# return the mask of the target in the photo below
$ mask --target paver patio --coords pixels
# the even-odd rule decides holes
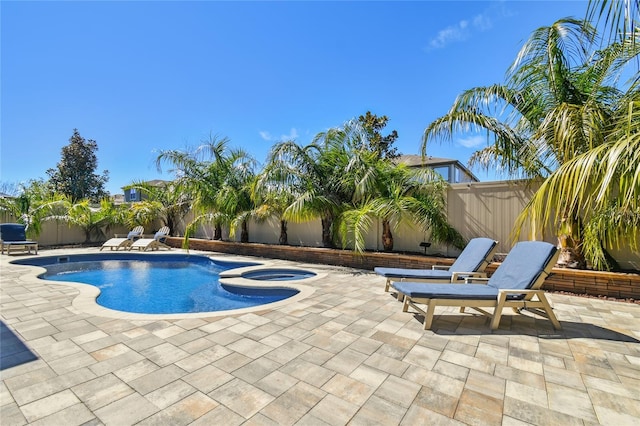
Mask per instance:
[[[79,293],[75,287],[34,279],[31,268],[8,263],[18,257],[0,256],[2,343],[1,347],[0,420],[3,425],[126,425],[130,424],[213,425],[366,425],[463,424],[486,425],[537,425],[640,424],[640,305],[555,294],[549,296],[564,330],[556,332],[546,319],[506,312],[499,330],[491,333],[485,317],[458,313],[455,308],[437,308],[433,331],[424,331],[419,317],[404,312],[391,293],[385,293],[383,279],[368,271],[276,261],[269,264],[310,268],[328,275],[308,284],[316,289],[309,297],[293,303],[234,316],[170,319],[115,318],[92,314],[71,304]],[[99,251],[91,249],[42,250],[39,256]],[[205,253],[226,260],[231,256]]]

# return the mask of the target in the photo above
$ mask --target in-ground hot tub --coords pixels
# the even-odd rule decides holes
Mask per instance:
[[[241,277],[246,279],[262,281],[285,281],[300,280],[310,278],[316,276],[314,272],[296,269],[280,269],[275,268],[271,269],[262,269],[254,270],[242,273]]]

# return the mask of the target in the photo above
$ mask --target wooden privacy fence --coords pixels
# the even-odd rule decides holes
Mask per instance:
[[[479,236],[493,238],[499,242],[498,253],[507,253],[513,245],[512,232],[516,219],[537,188],[528,186],[523,181],[497,181],[495,182],[479,182],[452,185],[447,192],[447,213],[450,223],[467,239]],[[42,232],[38,240],[42,246],[77,244],[84,242],[84,235],[81,230],[61,222],[44,222]],[[288,224],[288,240],[290,246],[322,247],[320,219],[307,222]],[[410,224],[403,224],[393,231],[394,239],[394,252],[424,252],[419,243],[430,241],[430,234],[421,230]],[[262,222],[250,221],[249,226],[249,238],[251,242],[270,244],[278,244],[280,233],[280,222],[276,218]],[[623,269],[640,270],[640,253],[634,252],[628,247],[622,247],[618,249],[609,248],[610,252]],[[382,251],[381,238],[382,227],[380,222],[374,221],[373,227],[365,238],[365,249],[372,251]],[[454,257],[459,254],[459,250],[445,245],[431,244],[424,254]],[[195,234],[197,238],[212,239],[213,229],[209,226],[204,226]],[[177,229],[172,230],[172,235],[184,235],[185,227],[194,216],[188,216]],[[552,243],[557,243],[552,231],[548,230],[545,240]],[[523,228],[519,240],[529,240],[528,230]],[[157,223],[144,230],[148,233],[158,229],[162,224]],[[223,239],[229,239],[229,229],[223,229]],[[126,233],[127,229],[123,228],[111,232]],[[239,241],[239,231],[234,240]]]

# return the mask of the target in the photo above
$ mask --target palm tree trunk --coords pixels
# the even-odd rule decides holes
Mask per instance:
[[[241,230],[241,242],[243,243],[247,243],[249,240],[249,235],[247,221],[245,220],[242,221]]]
[[[221,240],[222,238],[222,228],[220,224],[215,224],[214,229],[214,234],[213,239],[216,240]]]
[[[567,216],[561,221],[563,222],[560,228],[565,233],[561,233],[558,237],[558,246],[560,250],[560,255],[558,261],[558,265],[575,269],[586,269],[586,261],[582,249],[582,241],[581,237],[582,233],[582,229],[580,219],[576,217]]]
[[[333,248],[333,241],[331,233],[332,220],[333,219],[329,216],[321,218],[322,228],[322,237],[323,247],[328,248]]]
[[[281,220],[280,223],[280,231],[279,244],[282,245],[286,245],[288,244],[287,223],[285,220]]]
[[[382,238],[383,250],[389,252],[393,250],[393,245],[394,245],[392,232],[391,231],[391,227],[389,221],[385,219],[382,222],[383,229],[382,232]]]

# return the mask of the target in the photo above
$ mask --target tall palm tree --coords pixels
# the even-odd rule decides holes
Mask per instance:
[[[568,18],[559,20],[551,26],[537,29],[525,44],[508,72],[506,84],[472,89],[460,95],[449,112],[429,125],[425,131],[422,147],[424,154],[428,141],[436,137],[451,138],[454,131],[473,129],[485,129],[491,137],[488,146],[472,155],[471,164],[488,168],[495,166],[511,177],[548,178],[556,175],[564,166],[602,145],[612,132],[612,123],[636,90],[633,85],[625,92],[611,85],[629,58],[638,54],[629,49],[629,43],[617,43],[599,51],[595,50],[596,32],[588,22]],[[544,205],[543,221],[534,221],[532,230],[541,230],[543,224],[554,223],[563,250],[565,263],[573,263],[579,267],[586,266],[582,248],[584,232],[585,210],[574,198],[565,202]],[[535,218],[534,210],[542,207],[534,198],[523,214]],[[575,188],[587,183],[573,179],[571,183]],[[550,221],[549,211],[555,212],[554,221]],[[515,231],[518,236],[521,219]]]
[[[341,210],[343,200],[351,198],[346,196],[339,184],[339,178],[343,171],[335,164],[340,148],[337,143],[329,138],[324,138],[324,134],[319,134],[309,145],[301,146],[293,141],[286,141],[276,144],[271,151],[272,158],[278,158],[277,162],[270,170],[271,176],[279,180],[282,184],[291,186],[296,196],[292,203],[287,207],[282,217],[286,220],[298,222],[319,218],[322,225],[322,243],[324,247],[333,247],[333,223]]]
[[[340,232],[343,242],[351,242],[358,253],[364,250],[364,234],[371,229],[373,218],[379,218],[382,223],[382,244],[385,251],[393,251],[393,232],[403,223],[418,224],[422,230],[430,230],[434,243],[449,243],[462,249],[465,242],[461,235],[448,223],[446,216],[446,203],[445,199],[447,184],[439,175],[429,168],[410,168],[404,165],[397,165],[387,160],[378,158],[374,153],[360,151],[366,166],[360,169],[363,173],[354,175],[356,189],[352,208],[342,213],[340,220]]]
[[[131,213],[130,224],[133,225],[148,223],[158,219],[174,233],[177,228],[179,223],[191,209],[193,199],[193,195],[184,185],[183,180],[177,179],[176,181],[167,183],[160,185],[151,185],[146,182],[135,182],[128,187],[134,188],[145,194],[145,198],[141,201],[133,204],[130,210]]]
[[[0,197],[0,210],[9,214],[14,217],[17,222],[24,224],[27,235],[33,238],[37,237],[40,233],[42,229],[42,222],[50,220],[55,220],[66,213],[69,203],[67,197],[62,194],[55,193],[43,180],[31,180],[27,186],[22,186],[18,189],[19,193],[14,197]]]
[[[218,206],[218,195],[229,172],[228,149],[229,139],[210,135],[209,139],[194,149],[178,150],[161,150],[156,160],[156,166],[160,172],[165,162],[171,166],[170,170],[175,176],[174,183],[180,187],[184,193],[189,194],[189,198],[193,201],[193,209],[196,215],[195,219],[187,226],[184,244],[188,248],[188,239],[202,222],[213,223],[214,227],[214,239],[222,239],[222,225],[231,221]]]
[[[280,229],[279,244],[284,245],[288,244],[288,239],[287,228],[288,222],[285,216],[286,210],[302,192],[301,183],[301,179],[295,179],[296,173],[292,168],[292,164],[288,160],[283,151],[276,146],[269,154],[265,165],[261,172],[257,175],[251,190],[252,199],[256,207],[255,216],[258,220],[265,220],[271,217],[276,217],[280,223]]]
[[[589,0],[587,10],[586,19],[590,21],[600,21],[604,16],[604,26],[609,32],[608,41],[617,40],[621,41],[627,39],[630,34],[635,34],[640,23],[640,0]]]
[[[562,165],[542,186],[521,217],[520,223],[528,221],[535,227],[557,219],[550,207],[561,205],[579,205],[585,217],[584,224],[583,246],[585,254],[596,269],[610,269],[615,264],[606,251],[604,247],[619,247],[623,244],[637,251],[640,246],[638,235],[640,227],[640,67],[638,67],[640,6],[639,0],[613,1],[589,1],[587,19],[598,21],[604,17],[605,30],[609,31],[608,44],[595,57],[592,68],[607,70],[612,74],[621,70],[630,74],[627,87],[612,104],[611,113],[601,124],[603,129],[600,143]]]
[[[219,211],[226,217],[230,219],[230,236],[234,238],[237,228],[241,229],[240,242],[249,242],[248,220],[252,217],[254,210],[254,206],[251,195],[256,175],[255,171],[257,164],[255,160],[245,150],[237,149],[232,151],[225,161],[226,166],[224,178],[216,199],[216,205]]]
[[[82,229],[85,235],[85,244],[90,243],[94,234],[98,239],[104,241],[105,235],[105,228],[116,223],[118,216],[117,209],[112,202],[106,199],[102,200],[99,207],[95,207],[91,205],[89,200],[85,199],[74,203],[68,202],[66,214],[57,216],[56,219],[61,219],[71,225],[75,225]]]

